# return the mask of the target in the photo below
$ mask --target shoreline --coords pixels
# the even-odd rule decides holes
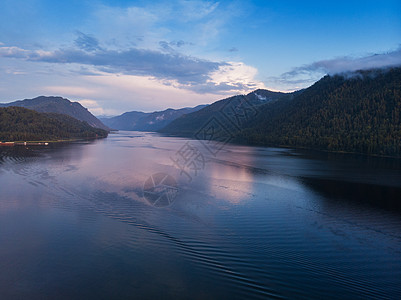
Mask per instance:
[[[76,139],[72,139],[54,140],[34,141],[22,141],[4,142],[0,142],[0,147],[4,147],[25,146],[48,146],[53,144],[68,143],[82,141],[86,141],[99,139],[106,138],[107,136],[105,137],[86,138]]]
[[[251,143],[243,141],[233,140],[227,142],[227,144],[234,145],[253,147],[267,147],[265,148],[274,147],[288,149],[294,149],[314,151],[324,153],[340,154],[359,155],[368,157],[387,158],[397,159],[401,159],[401,156],[394,155],[376,154],[370,153],[356,152],[341,150],[331,150],[315,148],[311,147],[299,146],[279,145],[275,144],[255,143]],[[168,137],[187,138],[195,140],[200,140],[189,134],[181,134],[167,133],[155,131],[162,136]]]

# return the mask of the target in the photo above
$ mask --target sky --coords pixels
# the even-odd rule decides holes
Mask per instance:
[[[244,94],[259,88],[281,91],[292,91],[307,87],[326,74],[332,74],[368,68],[395,66],[401,65],[401,1],[351,1],[293,1],[289,0],[243,1],[222,1],[180,0],[176,1],[84,0],[0,0],[0,102],[7,102],[44,95],[60,96],[79,102],[96,115],[115,115],[128,111],[152,111],[193,106],[209,103],[236,94]]]

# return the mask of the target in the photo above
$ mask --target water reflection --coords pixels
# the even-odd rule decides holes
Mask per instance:
[[[103,140],[58,146],[53,148],[18,148],[0,149],[0,294],[5,297],[39,299],[44,296],[62,298],[118,297],[204,299],[310,298],[395,297],[401,293],[401,223],[400,217],[401,182],[399,160],[352,157],[284,149],[249,147],[228,145],[215,157],[207,156],[205,168],[189,181],[172,162],[170,157],[189,140],[134,132],[121,132]],[[173,204],[166,208],[155,208],[143,198],[142,188],[145,182],[153,173],[168,173],[178,181],[179,192]]]
[[[306,185],[316,191],[324,197],[321,198],[333,201],[351,202],[355,205],[363,206],[372,206],[372,209],[376,208],[380,208],[395,212],[401,212],[401,203],[400,199],[401,191],[401,187],[387,186],[372,184],[353,182],[349,182],[340,180],[336,180],[311,178],[306,178],[302,180]]]

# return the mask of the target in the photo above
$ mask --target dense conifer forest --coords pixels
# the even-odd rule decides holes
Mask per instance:
[[[349,74],[326,76],[309,88],[305,90],[291,101],[286,101],[264,106],[257,119],[251,122],[247,127],[236,134],[236,140],[253,144],[311,148],[323,150],[352,152],[382,155],[401,155],[401,67],[387,70],[379,70],[361,71]]]
[[[212,139],[221,140],[225,139],[224,135],[231,135],[231,141],[246,144],[269,146],[278,146],[380,155],[401,156],[401,68],[392,68],[361,71],[324,77],[309,88],[288,94],[277,94],[273,100],[263,104],[253,104],[247,99],[247,105],[252,104],[252,109],[248,109],[248,117],[244,117],[247,112],[234,102],[239,99],[245,99],[253,94],[236,96],[216,102],[197,112],[180,117],[160,131],[164,133],[198,138],[197,132],[206,126],[210,119],[214,118],[218,120],[218,125],[208,129]],[[232,120],[227,120],[227,114],[222,114],[224,105],[229,101],[233,102],[232,108],[238,107],[237,117],[233,114]],[[240,129],[233,127],[232,124],[238,116],[242,121]],[[257,110],[257,114],[249,114],[252,110]]]
[[[83,122],[66,115],[51,113],[39,113],[35,111],[20,107],[8,107],[4,108],[0,108],[0,141],[4,142],[11,141],[44,141],[55,140],[74,139],[87,138],[106,137],[108,132],[104,130],[92,127],[85,122]]]

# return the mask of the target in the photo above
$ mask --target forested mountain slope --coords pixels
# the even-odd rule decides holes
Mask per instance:
[[[4,142],[11,141],[34,141],[55,140],[66,139],[87,138],[106,137],[108,133],[107,131],[97,128],[91,126],[86,123],[66,115],[51,113],[39,113],[35,111],[20,107],[8,107],[4,108],[0,108],[0,141]]]
[[[60,97],[51,97],[41,96],[33,99],[29,99],[21,100],[9,103],[0,103],[0,107],[8,107],[12,106],[23,107],[43,113],[56,113],[68,115],[78,120],[86,122],[91,126],[96,128],[100,128],[106,130],[110,130],[102,122],[93,115],[84,107],[80,103],[76,102],[72,102],[67,99]]]
[[[378,70],[360,71],[349,74],[326,76],[298,95],[290,102],[270,106],[265,106],[257,118],[248,124],[247,128],[236,133],[236,141],[239,141],[252,144],[310,148],[324,150],[353,152],[382,155],[401,155],[401,67],[384,70]]]

